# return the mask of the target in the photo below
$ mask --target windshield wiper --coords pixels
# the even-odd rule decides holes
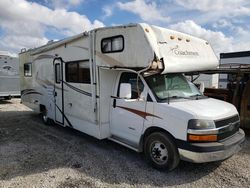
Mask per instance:
[[[163,99],[160,100],[166,100],[169,105],[170,99],[189,99],[190,99],[190,98],[179,96],[172,96],[170,97],[170,96]]]
[[[193,97],[197,97],[194,99],[197,100],[200,98],[198,97],[204,97],[204,96],[200,94],[195,94],[197,95],[192,95],[187,97],[183,96],[173,96],[162,99],[163,100],[168,100],[169,101],[171,99],[188,99],[189,100],[193,98]]]
[[[181,98],[186,99],[190,99],[190,97],[178,96],[172,96],[168,98],[178,99]]]
[[[196,95],[191,95],[188,97],[196,97],[196,101],[197,99],[198,101],[199,97],[203,97],[203,95],[199,94],[194,94]]]

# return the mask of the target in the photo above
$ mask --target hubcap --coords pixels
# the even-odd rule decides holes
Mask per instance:
[[[162,142],[158,141],[152,143],[150,149],[151,149],[150,151],[151,157],[155,163],[156,162],[158,164],[163,164],[167,162],[168,158],[168,152],[166,146]]]

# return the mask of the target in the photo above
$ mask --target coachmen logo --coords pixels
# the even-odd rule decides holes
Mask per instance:
[[[180,50],[178,45],[176,45],[176,46],[170,49],[170,51],[176,55],[191,56],[199,56],[199,53],[198,52],[190,51],[184,50],[186,51]]]

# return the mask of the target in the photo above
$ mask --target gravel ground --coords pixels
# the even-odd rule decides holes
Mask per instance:
[[[77,131],[71,129],[58,126],[44,126],[39,116],[20,103],[20,99],[13,99],[10,101],[0,101],[0,187],[16,187],[20,188],[25,187],[29,188],[34,187],[64,187],[69,188],[80,187],[250,187],[250,131],[246,132],[246,142],[242,151],[225,161],[205,164],[194,164],[181,161],[180,165],[173,172],[160,172],[152,168],[145,163],[142,155],[107,140],[100,141]]]

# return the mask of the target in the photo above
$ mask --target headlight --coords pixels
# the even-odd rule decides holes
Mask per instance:
[[[213,142],[218,140],[217,132],[215,124],[213,120],[206,120],[196,119],[192,119],[188,121],[187,139],[188,141],[195,142]]]
[[[216,128],[215,124],[213,120],[207,120],[195,119],[191,119],[190,121],[189,119],[188,125],[188,129],[202,130],[203,129],[212,129]]]

